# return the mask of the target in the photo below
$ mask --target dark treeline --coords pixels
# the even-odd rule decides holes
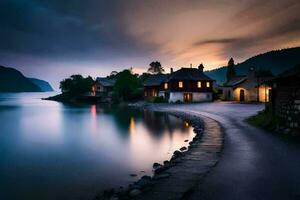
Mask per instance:
[[[148,77],[152,74],[160,74],[164,72],[164,68],[162,66],[160,62],[156,61],[150,63],[149,68],[147,73],[140,75],[133,73],[132,69],[126,69],[120,72],[112,71],[110,75],[106,78],[116,80],[113,90],[112,97],[113,102],[117,103],[125,101],[131,101],[141,99],[143,96],[143,83],[147,77]],[[70,98],[74,98],[79,97],[87,93],[91,92],[93,84],[96,82],[91,76],[85,77],[81,75],[77,74],[69,77],[60,82],[60,87],[62,94],[66,97]]]

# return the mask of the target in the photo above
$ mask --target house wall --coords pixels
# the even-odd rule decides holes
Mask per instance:
[[[239,87],[238,87],[233,90],[233,100],[236,101],[240,101],[240,96],[241,90],[244,90],[244,101],[247,102],[252,102],[257,101],[257,88],[253,87],[251,88]],[[271,88],[271,87],[264,85],[263,85],[259,87],[259,102],[268,102],[269,100],[269,91]]]
[[[203,93],[197,92],[193,92],[192,95],[192,100],[193,102],[197,102],[212,101],[213,99],[213,97],[212,92],[207,92]],[[185,92],[171,92],[170,95],[169,102],[174,102],[179,101],[183,102],[184,100],[184,93],[187,93]]]
[[[212,95],[213,96],[211,92],[207,92],[205,93],[193,93],[193,102],[199,102],[208,101],[212,101],[213,99]]]
[[[179,101],[183,102],[183,94],[185,93],[181,92],[170,92],[170,95],[169,102],[174,102]]]
[[[105,92],[106,91],[105,86],[104,88],[102,84],[101,86],[101,84],[97,82],[96,85],[97,92]]]
[[[270,96],[271,101],[269,102],[268,106],[275,115],[279,116],[284,119],[285,123],[286,126],[290,128],[300,130],[300,79],[296,76],[292,77],[289,77],[285,79],[277,81],[272,88],[271,95]]]
[[[233,100],[233,91],[232,87],[223,87],[222,90],[222,100],[231,101]]]
[[[197,82],[199,81],[193,81],[181,80],[173,80],[169,82],[169,87],[168,89],[173,92],[212,92],[213,85],[213,81],[209,80],[200,80],[201,82],[201,88],[198,88],[197,86]],[[178,87],[178,85],[179,81],[182,81],[183,83],[183,87],[181,88]],[[210,82],[210,87],[206,87],[206,82]]]
[[[262,102],[269,102],[269,90],[271,90],[271,87],[270,87],[266,85],[262,86],[260,86],[259,91],[259,101]]]
[[[146,86],[148,87],[144,87],[144,97],[148,98],[149,97],[155,97],[159,95],[160,87],[158,86]]]
[[[165,92],[163,91],[159,91],[158,96],[163,97],[165,97]]]

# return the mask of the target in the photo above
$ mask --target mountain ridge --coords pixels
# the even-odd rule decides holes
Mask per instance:
[[[54,91],[54,89],[52,87],[47,81],[35,78],[29,78],[27,77],[30,81],[39,87],[43,92],[47,92]]]
[[[282,72],[288,69],[300,64],[300,47],[292,47],[294,48],[289,48],[277,50],[273,50],[268,52],[262,53],[249,58],[242,62],[235,65],[235,68],[238,75],[246,75],[251,67],[258,69],[270,70],[275,76]],[[227,66],[223,66],[213,70],[205,71],[205,74],[215,80],[218,84],[222,84],[226,78]]]
[[[19,71],[13,68],[9,67],[5,67],[0,65],[0,92],[43,92],[43,88],[33,82],[33,81],[26,77]]]

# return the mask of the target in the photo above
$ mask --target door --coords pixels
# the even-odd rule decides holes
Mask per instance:
[[[169,92],[165,92],[165,100],[169,101],[170,95],[170,93]]]
[[[240,92],[240,101],[245,101],[245,93],[243,89],[241,89]]]
[[[192,93],[184,93],[184,102],[192,102]]]

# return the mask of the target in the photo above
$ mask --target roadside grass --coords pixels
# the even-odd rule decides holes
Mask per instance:
[[[277,116],[272,115],[270,112],[264,110],[257,113],[257,114],[246,119],[247,120],[245,121],[254,126],[259,127],[268,131],[274,134],[278,134],[283,137],[287,139],[291,139],[296,142],[300,142],[300,139],[299,130],[290,130],[292,129],[286,127],[283,119]]]
[[[283,120],[280,118],[276,116],[274,116],[269,112],[264,110],[257,113],[257,114],[246,119],[246,121],[250,124],[254,126],[260,127],[264,129],[270,130],[271,131],[275,131],[278,126],[284,126]]]

